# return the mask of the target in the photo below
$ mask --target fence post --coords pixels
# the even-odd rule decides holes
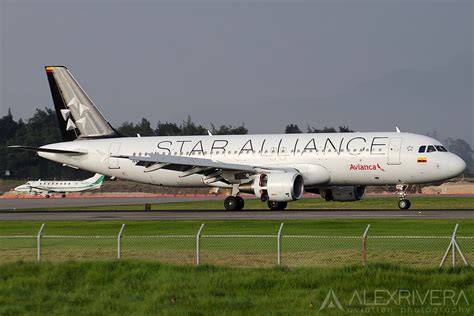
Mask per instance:
[[[456,224],[452,235],[452,265],[453,269],[455,266],[455,262],[456,256],[455,257],[456,247],[455,249],[456,238],[457,230],[459,226],[459,224]]]
[[[368,233],[371,226],[369,223],[365,230],[362,237],[362,262],[364,267],[366,266],[367,260],[366,256],[367,254],[367,249],[366,244],[368,236]]]
[[[205,224],[203,223],[199,229],[198,232],[196,236],[196,265],[199,265],[200,263],[200,239],[202,231],[204,228]]]
[[[120,259],[121,257],[121,242],[122,236],[125,226],[125,224],[122,224],[121,228],[117,237],[117,259]]]
[[[281,223],[278,233],[277,238],[277,263],[280,267],[281,263],[281,237],[282,231],[284,224],[285,223]]]
[[[455,262],[456,258],[455,254],[456,250],[458,251],[464,264],[467,266],[469,265],[462,252],[458,244],[457,243],[456,237],[459,224],[456,224],[453,232],[451,238],[451,240],[446,251],[443,256],[443,257],[439,266],[441,268],[443,265],[448,255],[450,250],[452,251],[452,267],[455,267]]]
[[[45,225],[44,223],[43,223],[40,228],[37,235],[37,261],[40,262],[41,260],[41,239],[42,235]]]

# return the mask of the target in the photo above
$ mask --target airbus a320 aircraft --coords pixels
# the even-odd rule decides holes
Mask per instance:
[[[440,142],[432,138],[415,134],[396,132],[319,134],[247,135],[223,136],[219,135],[162,137],[123,137],[110,125],[73,77],[65,66],[47,66],[46,71],[64,142],[46,145],[39,148],[20,146],[15,147],[37,151],[39,156],[73,167],[123,179],[163,186],[231,188],[233,193],[224,200],[226,210],[240,210],[245,206],[240,192],[250,193],[267,203],[271,210],[285,209],[288,202],[300,199],[305,191],[319,194],[327,200],[344,201],[355,201],[363,198],[366,185],[397,185],[399,196],[398,206],[402,209],[408,209],[411,203],[406,197],[407,185],[447,180],[462,174],[467,165],[460,157],[447,151]]]
[[[46,180],[30,181],[22,185],[16,187],[14,190],[18,192],[25,192],[31,194],[39,194],[44,196],[48,198],[54,193],[60,193],[62,198],[66,197],[66,193],[71,192],[80,192],[88,190],[96,189],[100,188],[104,180],[105,176],[100,174],[96,174],[92,177],[81,181],[50,181]]]

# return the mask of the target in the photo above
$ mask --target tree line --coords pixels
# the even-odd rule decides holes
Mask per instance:
[[[90,174],[87,172],[63,166],[57,163],[41,158],[33,152],[6,148],[10,145],[20,145],[36,147],[51,143],[62,142],[55,111],[49,108],[36,110],[33,116],[25,121],[21,119],[15,120],[10,110],[7,115],[0,118],[0,178],[26,179],[55,178],[67,179],[84,178]],[[210,128],[194,123],[189,115],[187,119],[181,123],[169,122],[158,122],[154,128],[150,121],[144,117],[139,123],[124,122],[116,130],[124,136],[136,137],[138,133],[141,136],[168,136],[191,135],[206,135],[210,132],[215,135],[247,134],[248,130],[244,124],[238,126],[210,124]],[[471,172],[474,172],[473,150],[467,142],[461,139],[447,138],[444,143],[449,150],[461,156],[467,163]],[[348,126],[330,127],[316,128],[308,125],[305,132],[312,133],[336,133],[353,132]],[[285,128],[285,133],[299,133],[303,132],[297,124],[288,124]]]

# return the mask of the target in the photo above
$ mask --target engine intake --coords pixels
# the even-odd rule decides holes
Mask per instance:
[[[263,201],[287,202],[297,200],[301,198],[304,192],[304,182],[303,177],[300,173],[284,172],[278,173],[262,174],[250,183],[241,185],[238,189],[242,192],[254,194]]]
[[[339,186],[337,187],[332,187],[328,188],[320,189],[320,193],[322,197],[326,199],[326,201],[354,201],[361,200],[365,194],[366,186]]]

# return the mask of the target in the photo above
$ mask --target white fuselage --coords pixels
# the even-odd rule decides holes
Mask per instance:
[[[82,181],[50,181],[46,180],[30,181],[22,185],[18,186],[13,190],[20,192],[35,193],[46,194],[54,192],[58,193],[79,192],[88,190],[97,189],[101,187],[102,182],[98,183],[94,181],[98,179],[91,178],[91,181],[86,180]]]
[[[266,167],[278,166],[292,168],[302,173],[305,179],[305,187],[320,186],[410,184],[442,181],[456,176],[463,172],[466,166],[463,160],[453,153],[436,151],[419,153],[420,146],[435,145],[442,146],[437,140],[421,135],[406,133],[384,133],[283,134],[279,135],[234,135],[112,138],[102,139],[86,139],[48,145],[41,147],[56,149],[86,152],[88,154],[73,156],[43,152],[37,153],[42,157],[85,170],[132,181],[167,186],[198,187],[209,186],[202,182],[203,175],[197,174],[181,178],[182,171],[161,169],[150,172],[144,172],[145,167],[137,165],[131,160],[112,157],[121,155],[126,156],[144,156],[155,153],[173,156],[181,156],[211,159],[220,162]],[[318,183],[317,178],[313,177],[311,166],[321,166],[329,172],[329,180],[324,183]],[[211,186],[230,187],[222,182],[214,182]]]

